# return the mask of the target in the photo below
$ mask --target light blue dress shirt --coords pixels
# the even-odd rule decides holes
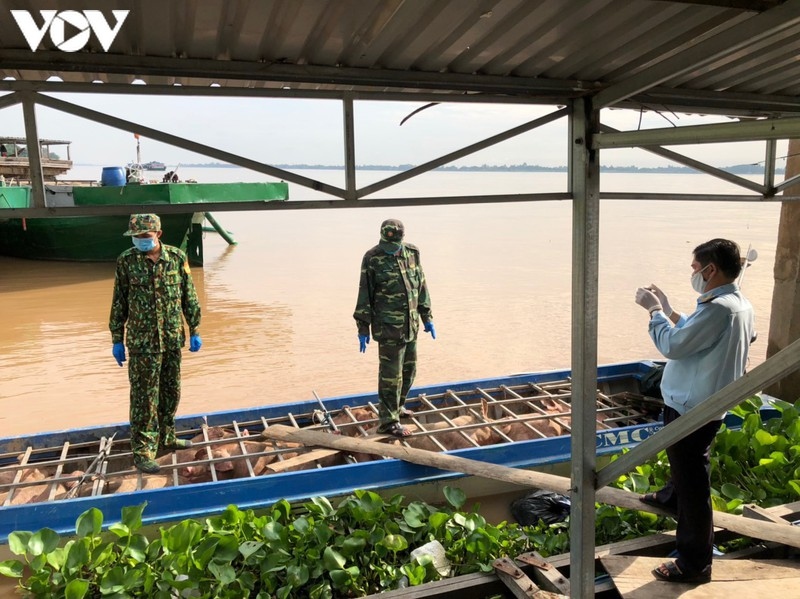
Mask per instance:
[[[716,392],[743,375],[745,371],[750,343],[754,333],[754,313],[750,302],[743,296],[735,282],[711,290],[698,298],[696,311],[688,316],[682,314],[674,327],[663,311],[654,313],[649,325],[649,333],[659,351],[668,359],[662,378],[661,389],[665,404],[683,415]]]

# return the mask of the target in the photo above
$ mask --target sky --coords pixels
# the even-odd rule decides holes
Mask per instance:
[[[142,96],[99,94],[56,94],[57,98],[270,164],[305,164],[340,165],[344,163],[343,148],[342,102],[331,100]],[[552,112],[557,106],[526,106],[510,104],[440,104],[417,113],[402,125],[401,121],[425,102],[356,101],[355,108],[356,163],[360,165],[419,164]],[[76,164],[124,164],[135,159],[135,140],[132,134],[38,105],[36,114],[40,138],[72,140],[71,157]],[[559,120],[456,161],[456,165],[536,164],[546,166],[567,165],[566,119]],[[765,151],[763,142],[673,147],[675,151],[719,167],[763,162]],[[602,110],[601,122],[618,129],[657,128],[728,121],[725,117],[702,117],[694,115],[643,113],[627,110]],[[213,162],[217,160],[141,137],[142,161],[158,160],[168,165]],[[617,166],[667,166],[671,162],[640,149],[617,149],[601,151],[601,164]],[[21,106],[0,109],[1,135],[25,135]],[[778,145],[778,156],[785,155],[786,144]]]

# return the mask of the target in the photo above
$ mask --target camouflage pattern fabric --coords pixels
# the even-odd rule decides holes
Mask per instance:
[[[409,342],[417,338],[420,317],[425,324],[432,319],[428,289],[420,261],[419,249],[414,245],[403,243],[398,255],[387,254],[379,245],[372,248],[364,255],[362,262],[358,298],[354,315],[360,335],[369,335],[371,326],[373,338],[379,342],[390,340]]]
[[[131,354],[129,361],[131,445],[135,462],[139,463],[156,457],[158,449],[172,445],[176,442],[175,427],[175,417],[180,399],[181,371],[181,349],[156,353]]]
[[[113,343],[123,342],[126,325],[128,336],[125,340],[129,353],[152,353],[177,349],[185,345],[186,333],[183,325],[182,314],[189,326],[190,335],[195,335],[200,324],[201,311],[185,253],[176,247],[161,245],[161,257],[154,263],[142,252],[132,247],[121,254],[117,261],[115,281],[109,325]]]
[[[180,249],[162,244],[160,257],[155,263],[139,250],[132,248],[122,253],[117,260],[113,297],[109,324],[113,344],[125,341],[129,354],[130,406],[132,444],[136,463],[153,458],[157,447],[174,443],[174,418],[180,399],[180,348],[185,344],[186,336],[183,321],[185,317],[191,335],[196,334],[200,325],[201,311],[186,256]]]
[[[378,384],[379,406],[379,424],[387,424],[399,421],[399,411],[404,405],[416,374],[417,346],[416,341],[402,342],[385,341],[379,344],[379,377]]]
[[[150,232],[156,232],[161,231],[161,224],[160,217],[155,214],[131,214],[129,221],[129,226],[127,231],[122,234],[125,236],[132,236]]]
[[[430,298],[417,247],[403,242],[397,255],[387,254],[379,244],[367,251],[362,260],[358,299],[354,315],[360,335],[371,335],[379,344],[380,367],[379,374],[380,425],[398,421],[398,411],[405,401],[416,371],[416,343],[420,319],[425,323],[432,320]]]

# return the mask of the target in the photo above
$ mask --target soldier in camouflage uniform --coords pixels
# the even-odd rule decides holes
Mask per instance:
[[[398,219],[388,219],[381,224],[379,244],[367,251],[362,260],[358,298],[354,315],[357,325],[361,352],[365,352],[370,339],[370,328],[375,339],[379,344],[379,432],[401,437],[409,435],[410,431],[399,424],[399,418],[412,415],[404,406],[415,376],[417,351],[416,343],[420,317],[424,325],[424,330],[436,338],[432,317],[428,289],[420,261],[420,253],[417,247],[403,242],[404,226]]]
[[[181,347],[185,345],[185,331],[181,315],[186,319],[190,334],[190,351],[197,352],[203,344],[198,333],[201,312],[186,255],[179,248],[160,244],[161,229],[160,218],[154,214],[136,214],[131,216],[126,236],[131,236],[134,245],[117,258],[115,281],[109,325],[113,342],[112,354],[121,367],[126,358],[124,340],[130,354],[129,370],[131,443],[135,465],[141,472],[156,473],[160,467],[154,459],[159,448],[176,449],[190,447],[192,442],[175,438],[175,418],[180,398]]]

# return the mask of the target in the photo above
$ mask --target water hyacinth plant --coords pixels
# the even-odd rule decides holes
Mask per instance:
[[[314,498],[298,511],[282,500],[263,515],[230,506],[225,512],[202,523],[190,519],[160,530],[154,541],[141,534],[143,505],[124,509],[121,523],[109,526],[110,537],[101,533],[102,513],[92,508],[78,518],[75,537],[61,546],[61,538],[51,530],[12,533],[8,542],[13,553],[21,558],[0,563],[0,574],[20,579],[20,588],[30,596],[43,598],[146,597],[169,599],[176,597],[286,599],[293,596],[318,599],[361,596],[404,585],[417,585],[441,578],[428,555],[410,559],[410,550],[436,539],[446,548],[454,575],[489,570],[495,558],[534,550],[562,552],[567,546],[567,531],[548,535],[548,526],[521,527],[515,524],[490,525],[479,513],[458,511],[467,499],[459,489],[446,488],[447,508],[436,508],[422,502],[405,503],[400,495],[387,501],[371,491],[358,491],[334,507],[326,498]]]
[[[524,527],[504,522],[492,526],[479,514],[477,506],[465,513],[466,495],[457,488],[445,487],[446,506],[435,507],[419,501],[406,503],[401,495],[387,500],[371,491],[357,491],[334,506],[327,498],[317,497],[299,507],[282,500],[261,514],[231,506],[223,513],[203,521],[185,520],[146,537],[141,530],[144,504],[123,509],[121,521],[102,532],[102,512],[92,508],[77,518],[75,536],[66,540],[48,528],[35,532],[18,531],[9,536],[9,549],[20,558],[0,563],[0,575],[19,579],[19,590],[28,597],[65,599],[148,597],[157,599],[194,598],[288,598],[333,599],[362,596],[404,586],[420,585],[441,578],[430,554],[411,558],[414,549],[436,540],[445,548],[452,576],[491,570],[494,559],[536,550],[545,556],[569,551],[569,523],[565,522]],[[768,507],[800,498],[800,428],[797,405],[776,403],[781,417],[763,421],[759,410],[760,400],[753,399],[735,409],[745,419],[741,430],[721,430],[711,454],[714,509],[735,512],[747,501]],[[596,545],[637,537],[674,527],[674,520],[645,512],[597,505]],[[640,494],[660,488],[669,479],[669,464],[663,451],[657,457],[614,482],[615,486]]]

